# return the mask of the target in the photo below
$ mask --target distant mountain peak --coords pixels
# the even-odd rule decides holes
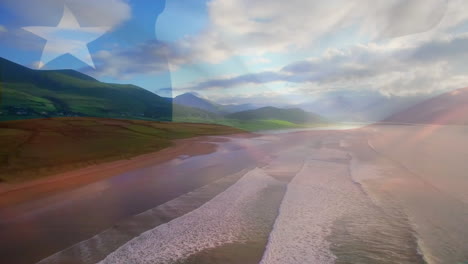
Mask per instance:
[[[196,97],[202,99],[206,99],[205,97],[200,94],[196,92],[192,91],[191,92],[187,92],[180,95],[178,96],[183,97]]]
[[[256,109],[244,111],[239,112],[227,115],[226,117],[229,118],[243,120],[269,120],[271,119],[282,120],[297,124],[316,123],[325,121],[324,118],[316,114],[307,112],[302,109],[298,108],[279,108],[271,106],[267,106]]]
[[[214,103],[213,103],[206,99],[202,98],[198,96],[193,92],[188,92],[190,93],[185,93],[175,97],[174,99],[174,103],[190,107],[192,107],[218,114],[223,114],[224,112],[221,105]]]
[[[386,122],[405,123],[426,124],[457,125],[468,125],[468,87],[466,87],[441,94],[412,106],[403,111],[397,113],[384,120]]]

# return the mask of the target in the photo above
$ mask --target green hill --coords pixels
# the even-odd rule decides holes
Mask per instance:
[[[0,120],[20,119],[41,117],[74,116],[115,117],[137,119],[172,120],[172,102],[142,88],[133,85],[113,84],[100,82],[94,78],[73,70],[33,70],[0,58]]]
[[[215,123],[217,120],[222,119],[222,116],[212,112],[197,108],[193,107],[186,106],[174,103],[172,111],[173,113],[173,122],[188,122],[211,123]]]
[[[204,110],[219,115],[225,115],[231,113],[239,112],[241,111],[250,110],[258,108],[255,105],[247,103],[243,104],[233,104],[225,105],[216,103],[204,98],[197,96],[197,93],[189,92],[176,96],[173,101],[176,104]]]
[[[324,118],[318,115],[304,111],[304,110],[297,108],[284,109],[272,107],[264,107],[257,109],[253,110],[249,110],[226,115],[226,118],[246,121],[253,120],[279,120],[288,122],[296,124],[308,124],[324,122]]]
[[[282,129],[301,128],[326,124],[328,121],[320,116],[312,113],[310,113],[298,108],[284,109],[272,107],[265,107],[253,110],[243,111],[225,115],[218,114],[205,110],[193,107],[188,107],[176,104],[174,104],[174,121],[179,122],[208,123],[219,124],[238,128],[249,131],[269,130]]]
[[[208,123],[219,124],[238,128],[249,131],[269,130],[282,129],[301,128],[326,124],[327,122],[325,119],[315,114],[306,112],[301,109],[283,109],[272,107],[265,107],[254,110],[243,111],[223,116],[204,110],[196,108],[188,108],[180,105],[174,104],[174,121],[179,122]]]
[[[227,113],[223,110],[223,106],[212,102],[208,100],[199,97],[191,93],[185,93],[174,98],[173,102],[179,105],[181,105],[199,109],[219,115],[225,114]]]
[[[224,115],[229,111],[224,111],[222,106],[190,94],[181,95],[174,99],[170,98],[164,98],[137,86],[131,85],[104,83],[82,73],[72,70],[34,70],[0,58],[0,121],[22,119],[53,117],[95,117],[129,119],[135,119],[200,123],[213,123],[231,126],[251,131],[276,129],[295,128],[310,124],[315,124],[324,121],[321,117],[304,111],[300,109],[283,109],[268,107]],[[252,106],[239,104],[238,109]]]

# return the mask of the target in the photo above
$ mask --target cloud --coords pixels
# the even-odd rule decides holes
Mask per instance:
[[[247,84],[257,84],[268,83],[278,81],[284,81],[284,76],[280,73],[276,72],[266,71],[267,72],[256,73],[241,75],[236,77],[223,79],[215,79],[202,82],[196,85],[197,86],[190,87],[190,90],[199,90],[219,88],[228,88],[240,85]]]
[[[468,13],[463,12],[464,0],[451,0],[448,6],[446,0],[358,0],[354,1],[342,0],[290,0],[287,5],[281,0],[213,0],[207,3],[211,23],[204,31],[194,36],[188,36],[177,42],[164,45],[146,45],[135,47],[134,51],[119,52],[115,57],[101,57],[102,63],[110,68],[99,73],[113,77],[129,76],[132,72],[136,74],[135,68],[145,73],[155,73],[159,70],[165,71],[167,66],[160,64],[162,56],[167,58],[172,70],[176,70],[185,65],[204,63],[217,64],[238,55],[253,55],[243,65],[250,65],[254,63],[269,63],[267,54],[276,53],[287,54],[292,51],[308,53],[317,49],[316,43],[326,37],[343,35],[344,38],[353,39],[360,34],[365,39],[383,40],[424,31],[428,34],[420,34],[409,43],[395,41],[396,45],[414,45],[418,42],[433,38],[433,32],[441,32],[460,23],[468,18]],[[451,16],[444,16],[445,12]],[[134,65],[148,66],[139,67]]]
[[[168,55],[174,57],[177,55],[169,54],[172,50],[163,43],[155,41],[149,41],[133,47],[120,49],[118,48],[110,51],[104,50],[100,51],[93,56],[96,66],[96,70],[88,73],[98,77],[104,76],[108,77],[112,77],[120,79],[129,79],[136,75],[147,74],[157,74],[169,71],[167,60]]]
[[[311,58],[286,65],[281,69],[264,71],[236,76],[214,78],[175,88],[183,91],[216,91],[220,89],[251,87],[256,94],[266,84],[282,84],[295,93],[306,93],[343,89],[356,90],[360,89],[375,90],[387,94],[428,93],[465,86],[466,58],[466,35],[451,35],[463,23],[468,21],[468,10],[465,0],[360,0],[353,1],[341,0],[291,0],[286,4],[279,0],[211,0],[207,5],[211,24],[198,35],[188,36],[175,43],[150,42],[127,49],[119,49],[98,52],[94,57],[98,69],[93,75],[126,79],[142,74],[158,74],[169,71],[168,60],[172,71],[184,66],[205,63],[217,64],[238,55],[247,55],[245,65],[257,62],[270,64],[268,54],[298,52],[305,54],[318,54]],[[351,41],[349,48],[330,48],[321,54],[317,44],[328,38]]]
[[[212,0],[208,5],[211,24],[204,32],[196,36],[190,36],[179,43],[180,48],[190,50],[195,60],[212,63],[219,63],[233,56],[240,55],[261,55],[271,53],[282,53],[294,50],[309,50],[315,48],[320,40],[332,36],[346,36],[350,38],[363,36],[371,39],[393,38],[428,31],[436,27],[444,20],[466,19],[468,15],[453,10],[467,4],[457,0],[452,0],[450,11],[454,17],[444,17],[448,9],[447,0],[357,0],[353,1],[345,0],[289,0],[286,5],[283,0]],[[446,21],[444,25],[449,26],[454,24]]]
[[[447,0],[389,0],[374,1],[375,19],[378,33],[381,37],[390,38],[423,32],[427,31],[435,27],[440,23],[446,12],[447,8]]]
[[[9,32],[8,31],[8,29],[4,26],[0,24],[0,34],[3,33]]]
[[[101,0],[97,1],[93,0],[43,0],[39,1],[23,0],[2,0],[2,6],[20,18],[25,23],[19,26],[51,26],[55,25],[63,13],[63,9],[65,4],[69,7],[77,18],[78,22],[84,27],[93,26],[104,26],[113,27],[127,20],[131,17],[131,8],[126,0]]]
[[[236,89],[241,87],[278,82],[295,85],[296,92],[309,93],[319,89],[325,91],[338,89],[361,90],[371,90],[386,94],[399,95],[423,93],[430,93],[463,87],[468,85],[467,65],[468,57],[468,34],[461,34],[454,36],[447,36],[419,43],[412,46],[402,45],[400,40],[390,41],[383,44],[371,43],[367,45],[358,45],[345,49],[330,49],[321,56],[288,64],[278,71],[271,71],[248,74],[227,78],[207,80],[183,89],[197,91],[232,88]]]
[[[131,8],[128,3],[124,0],[102,0],[98,1],[94,0],[70,0],[66,3],[76,14],[77,18],[84,27],[89,26],[115,26],[131,18]]]
[[[461,62],[461,61],[466,62],[467,57],[468,53],[468,33],[464,33],[457,36],[447,36],[436,41],[430,42],[423,45],[412,54],[411,55],[412,59],[423,62],[434,61],[434,60],[443,61],[447,60]]]

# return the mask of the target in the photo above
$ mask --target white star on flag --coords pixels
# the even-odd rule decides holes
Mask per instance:
[[[41,26],[29,27],[22,28],[47,40],[47,42],[42,52],[41,61],[38,66],[38,68],[42,68],[46,64],[55,59],[65,54],[70,54],[92,67],[95,68],[95,66],[89,51],[87,44],[97,39],[109,30],[109,27],[81,27],[73,14],[66,5],[61,21],[56,27],[43,27]]]

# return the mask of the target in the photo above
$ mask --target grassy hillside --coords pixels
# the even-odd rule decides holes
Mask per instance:
[[[0,121],[23,119],[57,117],[98,117],[149,120],[220,124],[239,128],[251,131],[302,127],[307,124],[321,122],[321,118],[317,116],[298,109],[281,109],[268,107],[222,116],[228,112],[224,107],[231,107],[232,109],[250,107],[249,105],[225,106],[217,104],[191,94],[185,94],[173,99],[163,98],[137,86],[103,83],[89,76],[73,70],[57,70],[47,71],[33,70],[0,58]]]
[[[173,104],[172,108],[173,116],[173,121],[178,122],[187,122],[210,123],[214,123],[215,120],[218,120],[223,118],[221,115],[201,109],[177,104]]]
[[[182,105],[174,108],[174,121],[179,122],[210,123],[230,126],[249,131],[271,130],[278,129],[300,128],[313,126],[314,125],[321,125],[327,123],[325,119],[317,115],[306,112],[300,109],[283,109],[271,107],[267,107],[230,114],[223,116],[208,112],[200,109],[192,108],[190,110],[191,115],[184,114]]]
[[[199,109],[219,115],[221,115],[227,113],[223,110],[223,106],[212,102],[203,98],[201,98],[191,93],[187,93],[177,96],[173,99],[173,102],[179,105],[181,105]]]
[[[226,118],[231,119],[242,120],[246,121],[253,120],[280,120],[296,124],[303,124],[323,122],[324,120],[323,118],[317,115],[310,113],[298,108],[284,109],[277,108],[273,107],[264,107],[259,109],[244,111],[227,115],[226,114]]]
[[[6,120],[45,117],[78,116],[111,117],[139,119],[166,120],[172,120],[172,106],[171,102],[142,88],[132,85],[110,84],[100,82],[88,76],[73,70],[55,70],[47,71],[33,70],[0,58],[0,120]]]
[[[283,129],[287,129],[302,128],[307,126],[305,125],[301,125],[282,120],[276,120],[272,119],[268,120],[245,120],[227,119],[223,119],[225,120],[220,120],[216,123],[219,124],[235,127],[241,129],[254,132],[255,131],[270,130]]]
[[[11,182],[21,181],[33,178],[51,174],[100,162],[126,158],[145,153],[153,152],[171,145],[173,139],[187,138],[195,136],[228,134],[245,132],[241,130],[225,126],[209,124],[175,123],[131,120],[76,117],[67,117],[63,118],[37,119],[0,122],[0,181]]]
[[[259,108],[254,105],[246,103],[247,104],[233,104],[225,105],[216,103],[204,98],[202,98],[193,93],[187,93],[176,96],[173,101],[176,104],[204,110],[218,115],[223,115],[243,111]]]

